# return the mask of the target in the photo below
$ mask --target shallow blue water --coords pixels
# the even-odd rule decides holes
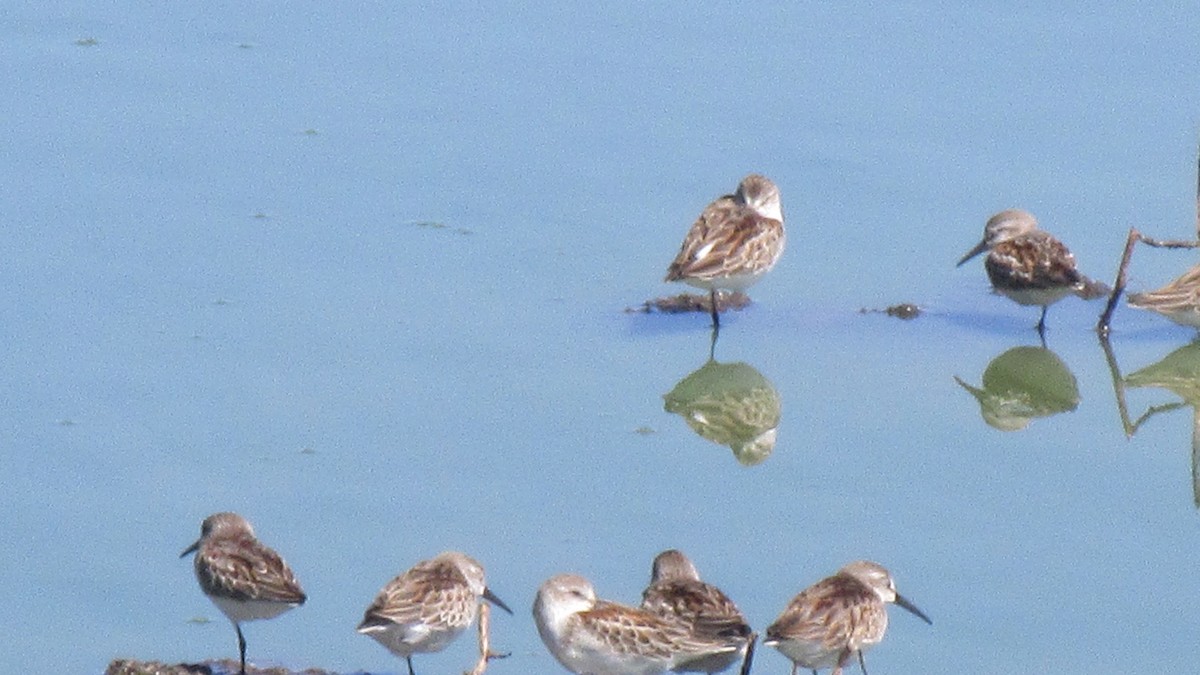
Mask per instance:
[[[954,5],[718,5],[686,15],[668,4],[593,7],[207,4],[202,8],[101,8],[88,3],[10,3],[0,10],[2,69],[0,195],[0,320],[9,356],[0,368],[7,395],[0,416],[0,568],[6,571],[0,632],[21,648],[0,653],[0,671],[99,672],[113,656],[188,662],[237,654],[232,628],[198,591],[183,550],[208,512],[237,509],[287,558],[311,597],[303,608],[245,629],[253,662],[396,673],[403,665],[353,629],[379,586],[417,561],[456,547],[484,561],[492,587],[518,614],[493,616],[494,646],[514,653],[489,672],[562,673],[539,641],[528,610],[539,582],[558,571],[583,572],[606,598],[636,601],[658,550],[679,546],[763,628],[797,591],[857,557],[882,561],[934,627],[895,611],[887,640],[871,654],[872,672],[1099,672],[1116,662],[1184,673],[1194,664],[1200,523],[1191,488],[1191,409],[1160,413],[1126,439],[1106,357],[1091,330],[1101,306],[1068,299],[1050,310],[1048,344],[1079,392],[1075,411],[1033,418],[1023,431],[1005,433],[985,424],[978,401],[953,378],[979,387],[992,360],[1019,345],[1036,345],[1036,311],[988,294],[981,264],[953,268],[994,210],[1022,205],[1071,246],[1086,273],[1111,279],[1129,225],[1164,238],[1193,233],[1200,10],[1086,8],[1064,13],[1053,3]],[[748,364],[774,387],[781,413],[774,451],[749,468],[665,409],[663,396],[708,360],[707,317],[625,314],[648,297],[679,291],[658,281],[702,206],[753,169],[780,184],[791,237],[782,263],[752,292],[756,305],[726,319],[714,357]],[[1158,362],[1194,334],[1122,308],[1112,346],[1123,375]],[[1195,254],[1137,251],[1132,284],[1152,287],[1187,269]],[[474,662],[471,638],[418,660],[420,672],[456,672]],[[1132,415],[1180,399],[1165,388],[1127,391]],[[858,312],[904,300],[928,309],[917,322]],[[787,672],[786,659],[763,648],[755,672]]]

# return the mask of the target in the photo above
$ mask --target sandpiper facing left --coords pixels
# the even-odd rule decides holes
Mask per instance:
[[[246,642],[240,627],[240,622],[272,618],[306,601],[306,596],[286,563],[277,553],[258,541],[249,522],[236,513],[224,512],[211,515],[203,521],[200,539],[183,551],[180,558],[195,552],[194,570],[201,589],[235,626],[238,640],[241,675],[245,675]]]
[[[707,206],[687,234],[677,256],[668,268],[665,281],[679,281],[710,291],[711,313],[714,327],[719,326],[718,289],[743,291],[774,267],[784,249],[785,235],[779,188],[769,179],[757,173],[743,178],[734,194],[722,196]]]
[[[865,675],[864,651],[882,640],[888,624],[886,603],[895,603],[930,624],[930,619],[913,604],[897,593],[890,573],[879,564],[868,561],[858,561],[845,566],[832,576],[822,580],[798,594],[766,632],[765,645],[774,647],[793,661],[792,675],[801,667],[811,669],[815,675],[817,669],[833,667],[833,675],[838,675],[855,654]]]
[[[1049,306],[1069,294],[1083,292],[1088,280],[1077,270],[1074,256],[1058,239],[1038,228],[1038,222],[1032,214],[1020,209],[1008,209],[991,216],[986,223],[983,240],[959,260],[958,267],[986,250],[985,267],[993,289],[1022,305],[1038,305],[1043,308],[1036,329],[1044,333],[1046,313]]]
[[[406,659],[410,675],[414,675],[412,654],[440,651],[460,635],[477,617],[481,600],[487,600],[511,614],[511,610],[487,588],[483,565],[463,553],[451,551],[419,563],[387,583],[367,609],[356,631],[371,637],[397,656]],[[494,655],[483,654],[484,661]]]
[[[554,657],[571,672],[580,675],[620,674],[625,675],[656,675],[671,670],[677,671],[694,670],[690,665],[718,655],[737,652],[745,642],[737,639],[704,637],[695,634],[678,621],[665,619],[646,610],[597,599],[593,586],[587,579],[572,573],[552,577],[542,584],[535,599],[533,613],[541,638]]]
[[[740,659],[747,660],[742,672],[747,672],[752,654],[746,656],[756,637],[739,608],[716,586],[703,582],[691,560],[679,550],[671,549],[662,552],[653,560],[651,582],[643,594],[642,608],[663,618],[681,623],[697,638],[722,642],[731,641],[741,644],[736,651],[714,653],[709,658],[696,660],[687,664],[686,671],[716,673],[724,670]]]

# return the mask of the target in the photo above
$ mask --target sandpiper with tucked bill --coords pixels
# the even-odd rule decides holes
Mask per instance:
[[[930,624],[931,620],[912,603],[896,592],[891,574],[877,562],[857,561],[845,566],[832,576],[826,578],[809,587],[793,598],[781,615],[766,631],[765,645],[775,647],[793,662],[792,675],[801,667],[811,669],[815,675],[817,669],[833,667],[833,675],[839,675],[850,659],[857,655],[862,671],[866,674],[863,652],[883,639],[888,623],[886,604],[895,603]]]
[[[272,618],[305,602],[307,598],[286,562],[274,551],[257,540],[249,522],[237,513],[223,512],[208,516],[202,523],[200,539],[183,551],[180,558],[195,552],[194,570],[201,589],[235,626],[238,640],[241,675],[245,675],[246,657],[246,643],[240,627],[240,622]]]
[[[743,638],[698,635],[678,621],[665,619],[647,610],[598,599],[591,583],[583,577],[572,574],[562,574],[550,578],[539,588],[533,607],[533,613],[539,634],[547,648],[560,664],[576,675],[593,675],[615,673],[626,675],[657,675],[669,671],[695,670],[691,665],[721,654],[737,653],[744,645]]]
[[[487,588],[483,566],[479,562],[460,552],[448,551],[415,565],[386,584],[367,609],[357,631],[373,638],[395,655],[407,661],[409,675],[414,675],[412,654],[440,651],[458,637],[478,617],[481,600],[487,600],[511,614],[511,610]],[[484,654],[484,660],[494,655]]]
[[[983,240],[959,260],[958,267],[986,250],[985,267],[993,289],[1022,305],[1040,305],[1042,309],[1037,328],[1039,334],[1044,333],[1047,307],[1071,293],[1080,294],[1085,290],[1088,281],[1076,268],[1075,258],[1063,243],[1048,233],[1039,229],[1037,219],[1029,212],[1018,209],[1008,209],[992,215],[986,223]]]
[[[696,660],[686,664],[686,670],[692,672],[717,673],[725,670],[740,659],[744,662],[742,672],[748,672],[752,661],[754,643],[756,636],[738,607],[716,586],[702,581],[692,561],[680,551],[671,549],[660,553],[653,561],[651,582],[643,593],[642,608],[663,618],[681,623],[694,635],[707,639],[722,641],[730,640],[741,644],[737,651],[713,653],[709,658]]]
[[[743,291],[774,267],[785,247],[785,235],[779,188],[768,178],[757,173],[743,178],[734,194],[722,196],[708,205],[686,235],[678,254],[667,270],[665,282],[679,281],[710,291],[711,313],[714,327],[719,327],[718,289]]]

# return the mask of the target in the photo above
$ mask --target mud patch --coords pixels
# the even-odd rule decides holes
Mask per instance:
[[[194,664],[166,664],[154,661],[141,661],[129,659],[112,660],[105,671],[105,675],[233,675],[239,672],[239,662],[232,660],[210,661]],[[335,675],[334,673],[320,669],[308,669],[300,671],[291,671],[283,667],[257,668],[247,663],[246,671],[247,675]]]
[[[670,314],[696,312],[711,314],[710,294],[699,294],[683,293],[672,296],[667,296],[645,301],[642,305],[626,308],[625,313],[666,313]],[[743,309],[751,304],[749,296],[742,292],[720,293],[717,297],[718,312]]]
[[[883,309],[876,309],[860,308],[859,314],[879,313],[904,320],[911,320],[916,318],[922,314],[923,310],[917,305],[910,303],[899,303]]]

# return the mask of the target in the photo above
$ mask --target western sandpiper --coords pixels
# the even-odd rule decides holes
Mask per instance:
[[[1178,324],[1200,329],[1200,264],[1159,289],[1141,293],[1131,293],[1128,297],[1128,304],[1137,308],[1156,312]]]
[[[570,671],[579,675],[597,675],[615,673],[626,675],[653,675],[672,670],[693,670],[691,665],[721,654],[736,653],[744,644],[744,638],[698,636],[679,621],[666,619],[646,610],[597,599],[593,586],[587,579],[576,575],[565,574],[552,577],[542,584],[535,599],[533,613],[541,638],[555,658]]]
[[[665,281],[682,281],[692,286],[710,291],[711,311],[714,326],[719,326],[717,292],[721,289],[743,291],[774,267],[784,249],[785,235],[779,188],[769,179],[757,173],[743,178],[734,194],[720,197],[707,206],[688,232],[677,256],[668,268]]]
[[[240,622],[272,618],[306,601],[306,596],[286,563],[277,553],[258,541],[249,522],[236,513],[225,512],[212,515],[203,520],[200,539],[183,551],[180,558],[195,552],[194,569],[201,589],[235,626],[238,640],[241,675],[245,674],[246,643],[240,627]]]
[[[440,651],[456,638],[476,619],[481,601],[485,599],[511,614],[511,610],[487,588],[483,567],[475,560],[460,552],[444,552],[433,558],[419,563],[386,584],[367,609],[357,631],[373,638],[397,656],[406,659],[410,675],[414,674],[412,654]]]
[[[1084,292],[1088,280],[1077,271],[1074,257],[1065,245],[1048,233],[1039,229],[1037,220],[1031,213],[1017,209],[1008,209],[993,215],[986,223],[983,240],[959,260],[958,267],[983,252],[988,250],[985,267],[993,289],[1022,305],[1040,305],[1042,310],[1037,328],[1040,333],[1044,331],[1046,313],[1049,306],[1069,294]]]
[[[716,653],[707,658],[689,662],[684,670],[695,672],[716,673],[724,670],[742,658],[751,659],[745,655],[756,637],[745,618],[735,604],[717,587],[702,581],[693,563],[680,551],[672,549],[661,552],[653,561],[651,583],[643,593],[642,608],[666,619],[679,622],[698,638],[722,642],[740,642],[741,646],[737,651]],[[749,671],[748,662],[742,672]]]
[[[895,603],[931,624],[930,619],[913,604],[897,593],[890,573],[876,562],[858,561],[847,565],[832,576],[818,582],[795,597],[780,616],[767,630],[764,645],[773,646],[794,662],[793,675],[799,667],[811,669],[815,675],[817,668],[833,667],[833,675],[840,675],[843,668],[856,653],[865,675],[864,650],[882,641],[888,624],[886,603]]]

